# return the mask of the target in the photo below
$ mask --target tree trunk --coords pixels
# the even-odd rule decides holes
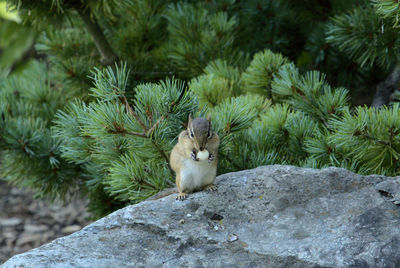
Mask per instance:
[[[396,66],[384,81],[382,81],[377,85],[376,90],[371,106],[377,108],[383,105],[389,104],[391,93],[392,95],[393,91],[399,88],[400,76],[400,62],[397,62]]]
[[[89,33],[92,37],[97,48],[100,53],[101,57],[101,61],[103,65],[110,65],[114,63],[117,59],[117,57],[113,51],[107,40],[104,35],[103,32],[95,20],[92,20],[88,11],[83,11],[78,9],[78,12],[84,22],[86,28]]]

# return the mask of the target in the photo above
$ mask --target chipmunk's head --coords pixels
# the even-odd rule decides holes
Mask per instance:
[[[188,133],[189,137],[194,143],[195,147],[198,151],[202,151],[206,149],[206,145],[209,139],[211,138],[213,134],[211,130],[211,116],[208,116],[208,118],[198,118],[192,119],[191,115],[189,115],[188,127],[187,128]]]

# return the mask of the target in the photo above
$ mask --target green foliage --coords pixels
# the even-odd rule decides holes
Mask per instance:
[[[399,5],[398,1],[388,0],[372,0],[371,2],[373,3],[376,10],[377,14],[385,18],[389,18],[393,20],[393,26],[397,28],[399,21]]]
[[[54,84],[49,83],[45,66],[37,63],[32,63],[30,68],[17,78],[13,77],[0,83],[0,103],[0,144],[4,148],[1,159],[2,163],[1,176],[7,180],[20,185],[35,189],[37,196],[46,197],[53,199],[66,197],[67,193],[74,190],[79,178],[79,167],[69,164],[60,157],[59,141],[53,138],[48,127],[54,114],[62,105],[62,97],[63,91]]]
[[[149,83],[136,86],[133,90],[135,98],[132,102],[134,109],[128,104],[125,94],[130,89],[128,83],[128,72],[125,65],[115,67],[115,71],[110,67],[101,71],[97,69],[93,74],[94,86],[90,92],[96,99],[87,104],[81,103],[71,103],[64,112],[59,112],[56,116],[54,129],[55,137],[62,139],[61,148],[62,156],[71,162],[83,165],[89,179],[89,184],[104,185],[106,193],[111,197],[123,202],[137,202],[150,196],[170,184],[168,180],[173,180],[168,168],[168,153],[172,148],[172,141],[179,134],[180,128],[189,113],[194,113],[197,106],[196,97],[189,91],[185,91],[183,83],[175,80],[168,80],[155,84]]]
[[[271,84],[273,76],[279,69],[284,64],[288,63],[288,59],[284,57],[280,54],[276,54],[269,50],[265,50],[264,52],[260,52],[255,54],[253,59],[249,66],[246,70],[242,75],[242,80],[244,88],[249,91],[271,97]]]
[[[67,161],[79,164],[87,163],[90,159],[91,151],[91,147],[94,141],[85,137],[80,136],[80,127],[84,124],[86,112],[86,105],[81,102],[73,102],[66,107],[64,111],[59,111],[55,119],[57,122],[61,122],[69,127],[62,130],[64,131],[59,131],[56,127],[53,132],[53,136],[58,139],[63,140],[63,145],[60,149],[61,154]]]
[[[349,98],[365,88],[363,95],[370,95],[377,82],[384,78],[398,59],[397,20],[398,5],[393,1],[377,1],[356,0],[322,1],[308,0],[297,3],[283,0],[243,1],[164,1],[158,0],[88,1],[39,0],[31,1],[7,0],[8,5],[18,11],[22,22],[0,22],[0,53],[0,65],[11,77],[0,81],[0,145],[2,158],[1,175],[11,182],[35,189],[38,195],[52,198],[65,197],[74,192],[86,194],[90,200],[89,207],[96,218],[126,205],[136,203],[173,184],[174,176],[169,167],[169,154],[180,132],[185,129],[188,115],[199,116],[211,115],[213,128],[221,138],[218,174],[275,163],[320,168],[334,165],[365,174],[376,173],[397,176],[399,154],[398,105],[375,110],[364,107],[352,108]],[[43,63],[29,63],[26,71],[18,76],[12,72],[33,57]]]
[[[124,1],[112,0],[92,0],[84,1],[80,0],[76,1],[58,0],[34,0],[30,1],[14,0],[7,0],[8,6],[14,10],[18,10],[25,23],[32,24],[40,28],[46,27],[49,24],[60,24],[64,18],[63,17],[68,15],[74,11],[84,12],[89,11],[94,13],[92,14],[101,14],[110,18],[114,18],[113,10],[124,7]]]
[[[127,7],[120,11],[121,17],[113,24],[111,29],[107,28],[112,37],[109,39],[119,58],[127,62],[131,70],[131,75],[134,79],[134,84],[141,81],[152,82],[156,82],[176,72],[175,67],[170,64],[168,58],[169,53],[166,42],[168,34],[166,28],[164,13],[169,1],[146,1],[137,0],[133,1],[128,1]]]
[[[397,161],[398,157],[399,135],[397,118],[400,110],[398,105],[388,108],[377,110],[370,108],[358,108],[354,113],[350,111],[348,91],[344,88],[331,88],[324,75],[316,71],[310,71],[302,75],[293,63],[285,63],[276,71],[270,84],[272,93],[276,102],[283,103],[261,105],[263,97],[255,97],[254,101],[258,101],[259,105],[251,101],[250,95],[246,94],[247,88],[242,80],[237,84],[242,86],[239,91],[244,95],[238,98],[248,99],[244,103],[251,103],[251,107],[260,107],[255,120],[250,120],[246,130],[228,140],[232,143],[220,150],[224,172],[244,169],[263,164],[283,163],[318,168],[333,166],[343,167],[357,172],[366,174],[375,173],[393,175],[399,171]],[[247,68],[245,77],[242,73],[241,77],[253,81],[257,79],[258,74],[249,72]],[[201,87],[202,80],[196,79],[196,89],[203,88],[206,92],[207,86]],[[222,136],[230,137],[221,128],[217,127]],[[218,109],[212,109],[213,113],[218,114]],[[232,103],[229,107],[239,107]],[[257,60],[256,56],[250,66]],[[197,94],[201,96],[201,90]],[[230,89],[227,85],[225,90]]]
[[[197,100],[191,90],[186,90],[183,83],[176,80],[170,80],[162,81],[157,84],[151,83],[137,85],[133,90],[135,97],[131,102],[134,109],[127,102],[125,95],[129,89],[127,81],[128,73],[125,65],[115,67],[115,71],[110,67],[103,70],[95,70],[93,77],[95,86],[90,91],[95,100],[87,104],[76,102],[69,104],[65,111],[61,111],[55,116],[54,136],[62,140],[60,148],[61,154],[64,158],[73,163],[80,164],[89,178],[88,185],[104,185],[105,192],[118,201],[126,203],[134,203],[149,197],[172,183],[173,177],[169,168],[169,153],[189,114],[197,114]],[[235,146],[234,142],[238,135],[250,126],[266,105],[259,98],[249,95],[235,98],[228,98],[213,108],[213,128],[221,135],[221,153],[229,154]],[[226,163],[222,169],[229,169],[230,162]]]
[[[348,157],[354,161],[358,161],[363,168],[365,173],[387,174],[392,175],[398,173],[399,169],[399,159],[400,147],[399,138],[400,131],[399,127],[400,113],[399,105],[397,104],[392,107],[385,107],[379,110],[372,108],[362,107],[358,107],[353,115],[348,111],[345,112],[341,120],[332,120],[331,125],[336,130],[332,137],[337,147],[341,149],[349,152]]]
[[[292,20],[295,15],[299,20],[297,10],[291,6],[290,2],[284,0],[266,1],[250,0],[245,2],[239,1],[230,1],[229,5],[221,7],[227,9],[232,8],[232,13],[236,15],[240,24],[235,42],[240,47],[252,54],[265,49],[269,49],[276,52],[278,51],[286,55],[295,56],[298,52],[293,49],[293,45],[299,44],[299,34],[293,34],[299,32],[297,21]]]
[[[185,3],[178,3],[169,6],[164,15],[168,23],[167,29],[170,37],[168,45],[170,51],[168,56],[178,69],[185,72],[191,76],[198,75],[207,64],[212,60],[220,58],[229,58],[233,60],[240,59],[240,54],[236,53],[232,46],[234,39],[237,22],[234,17],[229,18],[227,12],[221,12],[211,13],[201,4],[196,5]]]
[[[396,52],[400,46],[397,32],[390,27],[385,26],[389,25],[389,21],[378,16],[373,8],[369,6],[360,6],[347,13],[338,15],[333,18],[331,23],[328,28],[327,35],[327,41],[335,45],[338,49],[346,54],[357,62],[362,66],[367,64],[371,65],[375,62],[384,68],[390,66],[396,57]]]
[[[198,77],[194,79],[190,82],[189,86],[194,93],[198,96],[201,107],[207,104],[211,107],[218,105],[222,100],[229,97],[233,95],[238,95],[240,88],[240,74],[239,69],[228,65],[226,61],[218,60],[210,62],[204,69],[205,74]]]
[[[69,97],[77,96],[86,97],[91,81],[88,77],[90,74],[90,70],[88,66],[94,67],[99,66],[100,57],[99,54],[95,52],[95,46],[88,35],[86,35],[81,23],[78,28],[71,25],[65,25],[65,29],[61,31],[51,27],[46,32],[42,32],[36,45],[37,52],[46,56],[51,65],[54,77],[54,80],[61,82],[66,91],[69,95]]]
[[[222,136],[222,141],[225,137],[229,137],[235,133],[247,128],[251,126],[251,122],[256,118],[258,110],[252,104],[252,102],[249,102],[250,98],[240,96],[235,98],[228,98],[219,105],[214,108],[212,112],[215,114],[213,126],[214,130]],[[222,147],[220,148],[224,148],[224,143],[225,142],[221,141]],[[253,103],[258,101],[253,99]],[[232,109],[233,106],[236,109]]]
[[[314,121],[300,112],[295,112],[290,109],[288,105],[283,105],[278,104],[267,107],[260,116],[260,119],[254,122],[250,128],[243,133],[236,141],[235,155],[238,153],[239,157],[235,159],[235,167],[241,169],[252,168],[260,165],[281,163],[292,164],[299,164],[300,160],[305,158],[307,154],[304,149],[303,143],[306,138],[313,135],[317,125]]]
[[[110,169],[110,174],[104,183],[107,185],[105,189],[110,191],[111,196],[114,196],[124,202],[137,203],[155,194],[170,185],[166,179],[167,178],[171,178],[168,165],[164,162],[156,161],[149,161],[145,163],[139,159],[136,154],[132,152],[123,156],[120,160],[113,163]]]
[[[0,78],[7,76],[11,72],[22,68],[26,63],[24,58],[31,53],[31,51],[37,35],[36,31],[28,27],[22,26],[15,22],[9,20],[5,20],[0,17]]]
[[[337,88],[332,90],[326,80],[324,75],[316,71],[311,71],[301,76],[296,68],[293,64],[288,64],[283,66],[276,75],[274,80],[272,83],[272,92],[288,103],[296,110],[302,111],[310,116],[315,120],[322,122],[326,125],[330,118],[336,116],[341,115],[342,111],[347,107],[349,99],[347,90],[343,88]]]

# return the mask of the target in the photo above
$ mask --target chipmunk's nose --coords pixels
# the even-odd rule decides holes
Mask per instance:
[[[204,149],[204,147],[200,147],[200,151],[203,151]]]

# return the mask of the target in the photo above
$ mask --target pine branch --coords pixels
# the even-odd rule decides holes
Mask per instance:
[[[134,132],[130,132],[126,131],[128,132],[122,132],[125,134],[135,136],[142,137],[146,138],[148,136],[144,133]]]
[[[150,140],[156,149],[165,160],[167,163],[172,176],[174,176],[174,174],[169,164],[169,159],[166,153],[158,145],[152,137],[151,134],[160,123],[165,120],[168,116],[169,115],[164,115],[160,117],[158,121],[149,129],[146,126],[135,112],[128,102],[126,96],[124,95],[120,95],[119,97],[120,101],[124,104],[128,113],[133,116],[143,129],[144,133],[134,132],[124,132],[125,134],[137,136],[150,139]]]
[[[144,131],[146,133],[148,132],[148,130],[144,123],[142,121],[139,117],[135,112],[128,102],[126,97],[127,96],[123,95],[121,97],[120,95],[120,100],[125,106],[128,113],[134,117],[136,121],[140,124]],[[147,135],[145,134],[145,136]]]
[[[223,152],[219,152],[220,156],[224,158],[226,160],[234,167],[238,170],[242,170],[245,169],[245,168],[237,164],[228,154],[224,154]]]
[[[168,117],[164,115],[162,116],[161,116],[157,122],[149,129],[147,131],[147,136],[149,136],[159,124],[167,118]]]
[[[136,135],[146,137],[146,132],[147,134],[148,130],[146,126],[139,117],[130,105],[125,95],[120,93],[119,92],[117,87],[113,86],[113,90],[114,92],[118,97],[118,98],[123,105],[124,103],[127,113],[128,113],[135,118],[135,120],[139,123],[142,128],[144,132],[145,133],[137,133],[141,135]],[[134,133],[133,135],[135,135]]]
[[[367,66],[371,67],[376,64],[384,69],[391,65],[397,57],[397,48],[399,40],[398,32],[393,28],[383,26],[391,24],[390,19],[386,19],[379,16],[371,5],[360,5],[350,12],[348,12],[334,16],[329,22],[328,27],[326,40],[340,51],[344,53],[347,57],[356,62],[362,67]]]
[[[92,37],[97,48],[101,55],[101,61],[103,65],[110,65],[116,61],[117,61],[117,57],[113,51],[104,34],[100,27],[97,23],[96,21],[92,20],[88,11],[89,10],[83,10],[77,9],[77,10],[81,17],[84,22],[86,28],[89,33]]]
[[[383,145],[386,146],[387,146],[391,147],[391,143],[386,141],[381,140],[377,138],[363,132],[359,133],[356,133],[355,136],[360,136],[367,139],[368,140],[370,140]]]
[[[387,77],[384,81],[382,81],[377,85],[376,90],[371,106],[377,108],[383,105],[387,105],[389,103],[391,94],[394,93],[392,92],[398,88],[399,88],[400,78],[400,62],[398,62],[396,66],[393,70]]]
[[[170,171],[173,177],[173,175],[174,175],[172,170],[169,164],[169,159],[165,152],[163,151],[155,141],[154,139],[150,138],[151,141],[157,150],[160,154],[166,161],[170,170]]]

